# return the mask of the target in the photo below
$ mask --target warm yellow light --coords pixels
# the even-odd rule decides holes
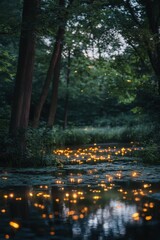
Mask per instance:
[[[46,214],[42,214],[42,218],[46,218],[48,216]]]
[[[143,212],[147,212],[147,208],[143,208]]]
[[[83,192],[78,192],[78,195],[83,195]]]
[[[45,209],[45,206],[40,204],[37,206],[42,209]]]
[[[137,172],[132,172],[132,177],[137,177]]]
[[[6,213],[6,209],[1,209],[2,214],[3,213]]]
[[[72,210],[67,213],[69,217],[70,216],[75,214],[75,212],[76,211]]]
[[[150,202],[149,205],[150,208],[153,208],[154,207],[154,203],[152,202]]]
[[[56,180],[56,184],[62,184],[62,181],[60,180]]]
[[[72,183],[76,181],[75,180],[74,178],[70,178],[70,182]]]
[[[132,214],[132,217],[135,221],[139,221],[140,217],[139,219],[139,213],[135,212],[137,213]]]
[[[89,210],[87,209],[89,208],[85,207],[80,211],[83,213],[87,212]]]
[[[148,221],[152,219],[152,216],[146,216],[145,219],[146,220]]]
[[[145,203],[144,206],[147,207],[149,206],[148,203]]]
[[[84,180],[82,179],[77,179],[77,182],[80,183]],[[82,161],[82,163],[83,163],[83,162]]]
[[[136,197],[138,198],[135,198],[135,201],[140,201],[140,198]]]
[[[20,228],[19,227],[19,224],[15,222],[11,221],[9,224],[10,226],[16,229]]]
[[[23,199],[21,197],[17,197],[16,200],[17,201],[21,201]]]
[[[81,196],[80,199],[81,200],[85,199],[85,197],[83,196]]]
[[[78,215],[74,215],[73,214],[72,219],[76,221],[77,220],[79,219]]]
[[[132,214],[132,217],[135,218],[135,217],[139,216],[139,213],[135,212],[137,213]]]
[[[140,194],[144,196],[145,195],[143,191],[141,189]]]
[[[5,234],[5,239],[9,239],[10,238],[9,234]]]
[[[150,187],[152,185],[148,184],[144,184],[143,187],[146,188]]]
[[[96,196],[98,195],[92,197],[94,198],[92,199],[96,200],[100,199],[100,196]]]
[[[40,192],[36,194],[38,197],[43,195],[43,192]]]
[[[77,200],[70,200],[71,203],[77,203]]]
[[[73,198],[77,198],[77,194],[75,192],[73,195]]]
[[[14,196],[14,193],[10,193],[9,196],[11,198],[15,197]]]
[[[43,197],[46,198],[50,198],[50,194],[44,194]]]

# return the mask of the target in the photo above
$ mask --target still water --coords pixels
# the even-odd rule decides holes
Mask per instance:
[[[68,158],[68,164],[60,168],[51,167],[42,169],[1,169],[0,210],[0,240],[5,239],[26,240],[24,239],[47,240],[51,239],[62,240],[67,240],[71,239],[80,240],[143,240],[160,240],[160,191],[159,166],[155,167],[145,167],[134,158],[131,157],[131,152],[138,150],[134,148],[100,147],[93,147],[77,149],[56,150],[54,153],[63,163],[64,158]]]

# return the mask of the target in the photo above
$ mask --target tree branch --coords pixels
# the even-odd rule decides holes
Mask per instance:
[[[132,17],[132,18],[137,25],[140,26],[141,26],[141,25],[136,15],[135,16],[135,12],[130,2],[130,0],[126,0],[126,4],[125,4],[130,13]]]

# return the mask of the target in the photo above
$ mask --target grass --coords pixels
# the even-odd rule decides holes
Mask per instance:
[[[65,145],[73,145],[91,143],[97,143],[118,142],[123,142],[138,141],[142,141],[145,139],[149,139],[152,135],[154,131],[154,127],[151,124],[145,125],[140,124],[135,126],[130,127],[128,126],[106,127],[92,128],[94,127],[76,128],[66,130],[62,133],[64,146]]]
[[[24,154],[25,160],[18,160],[18,157],[16,157],[16,165],[19,165],[20,161],[22,166],[27,162],[27,165],[41,166],[57,164],[53,154],[52,153],[55,148],[64,146],[72,146],[89,144],[96,143],[118,143],[139,142],[143,144],[144,141],[149,142],[154,138],[156,132],[155,126],[150,122],[143,124],[138,124],[134,126],[126,125],[119,126],[95,127],[79,127],[69,128],[64,130],[59,127],[54,127],[50,129],[43,127],[36,129],[29,128],[26,135],[26,151]],[[150,144],[148,144],[145,151],[143,152],[143,156],[144,162],[159,162],[159,151],[157,151],[158,148],[152,144],[152,148],[150,148]],[[10,139],[6,138],[6,134],[4,130],[1,134],[2,135],[1,140],[2,146],[1,153],[3,152],[4,146],[6,143],[9,154],[10,162],[13,162],[14,156],[18,156],[17,149],[14,144],[10,144]],[[6,161],[2,155],[2,162]]]

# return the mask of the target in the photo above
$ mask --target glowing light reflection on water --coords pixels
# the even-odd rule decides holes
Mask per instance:
[[[143,240],[159,240],[160,230],[160,201],[152,199],[152,194],[159,192],[159,183],[147,182],[138,180],[142,173],[133,167],[138,165],[127,164],[128,169],[126,172],[126,162],[123,166],[123,162],[115,163],[111,153],[124,155],[132,149],[123,147],[119,150],[115,148],[100,149],[97,146],[92,148],[76,150],[76,152],[72,150],[57,150],[56,154],[60,155],[65,154],[76,166],[70,165],[63,169],[56,169],[51,184],[45,184],[37,185],[15,186],[0,188],[0,225],[1,223],[0,239],[12,239],[17,240],[34,239],[36,240],[41,239],[45,240],[52,239],[63,240],[73,239],[78,240]],[[2,175],[2,181],[8,181],[11,177],[8,173],[7,178]],[[79,167],[79,161],[81,161],[81,165]],[[105,161],[105,165],[100,164]],[[83,160],[78,158],[82,156]],[[129,180],[125,179],[126,175]],[[73,155],[76,159],[72,159]]]

